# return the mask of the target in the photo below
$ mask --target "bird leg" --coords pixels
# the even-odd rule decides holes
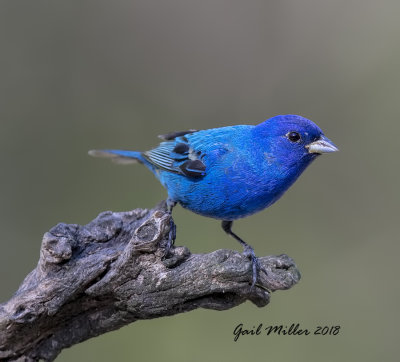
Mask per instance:
[[[170,230],[168,236],[168,240],[165,249],[164,258],[167,258],[170,252],[171,247],[173,246],[176,238],[176,225],[172,217],[172,211],[174,206],[176,206],[177,202],[169,198],[166,200],[167,206],[167,212],[171,215],[170,222]]]
[[[233,223],[233,221],[224,221],[226,220],[222,221],[222,227],[225,232],[230,235],[238,241],[243,247],[244,251],[244,255],[250,259],[252,264],[252,280],[251,289],[253,289],[257,281],[258,271],[260,269],[260,265],[258,259],[255,254],[254,249],[231,230]]]

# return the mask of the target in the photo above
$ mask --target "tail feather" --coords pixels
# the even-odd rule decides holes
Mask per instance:
[[[91,156],[96,157],[110,158],[114,162],[120,164],[131,164],[139,162],[143,163],[143,159],[141,153],[137,151],[119,150],[91,150],[87,153]]]

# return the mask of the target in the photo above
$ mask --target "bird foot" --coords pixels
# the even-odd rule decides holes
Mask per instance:
[[[164,259],[168,258],[168,257],[176,239],[176,225],[173,220],[172,216],[171,215],[170,222],[170,229],[169,231],[167,244],[166,244],[164,253],[163,258]]]
[[[261,269],[259,261],[255,254],[254,249],[248,245],[244,246],[244,250],[243,254],[251,260],[252,268],[252,279],[251,290],[253,290],[258,278],[258,270],[260,270]]]
[[[259,271],[261,271],[267,275],[269,275],[268,274],[265,268],[261,267],[260,263],[258,259],[255,254],[254,249],[248,245],[244,247],[244,250],[243,255],[247,257],[251,260],[252,266],[252,279],[251,290],[253,290],[256,285],[259,273]]]

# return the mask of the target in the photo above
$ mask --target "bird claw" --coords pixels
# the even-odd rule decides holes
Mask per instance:
[[[176,239],[176,225],[173,220],[172,216],[171,215],[170,222],[170,229],[168,235],[168,239],[167,244],[166,244],[164,253],[163,258],[164,259],[168,258],[170,251],[173,246]]]
[[[244,250],[243,254],[251,260],[252,268],[252,279],[251,290],[254,290],[254,288],[256,284],[258,276],[258,270],[262,270],[265,272],[261,267],[258,259],[255,254],[254,249],[252,248],[248,245],[244,246]]]

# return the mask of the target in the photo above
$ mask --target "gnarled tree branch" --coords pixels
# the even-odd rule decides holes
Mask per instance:
[[[193,254],[185,247],[174,247],[170,258],[164,260],[163,256],[170,225],[170,217],[163,203],[151,210],[136,209],[128,212],[104,212],[86,226],[59,223],[44,235],[38,265],[25,279],[16,293],[8,302],[0,305],[0,360],[5,361],[21,361],[54,360],[61,350],[90,338],[119,328],[137,320],[161,317],[189,311],[200,307],[218,310],[228,309],[249,300],[261,308],[269,303],[271,291],[288,289],[299,281],[300,275],[292,259],[285,255],[263,257],[258,260],[266,273],[261,272],[256,288],[250,289],[252,273],[249,259],[238,252],[229,250],[220,250],[207,254]]]

